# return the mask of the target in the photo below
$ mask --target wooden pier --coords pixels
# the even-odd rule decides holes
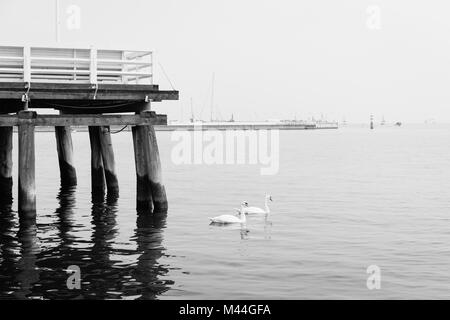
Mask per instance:
[[[140,212],[168,211],[166,192],[162,180],[161,166],[157,142],[153,125],[167,125],[167,116],[157,114],[151,110],[151,103],[178,99],[178,91],[162,91],[153,82],[153,60],[151,51],[101,50],[93,48],[0,47],[0,205],[12,205],[12,165],[13,127],[18,126],[18,211],[21,219],[36,217],[35,154],[35,128],[40,126],[55,127],[55,135],[57,147],[61,185],[66,187],[77,185],[77,178],[73,155],[71,126],[87,126],[89,130],[89,138],[91,149],[91,182],[93,199],[102,199],[106,196],[116,198],[120,195],[110,129],[112,125],[131,126],[135,157],[137,184],[136,208]],[[60,114],[39,114],[38,109],[57,109]]]

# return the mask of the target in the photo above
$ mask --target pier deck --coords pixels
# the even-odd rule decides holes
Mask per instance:
[[[70,83],[42,83],[0,82],[0,113],[10,113],[19,111],[23,109],[23,99],[26,94],[29,102],[28,107],[33,109],[50,108],[70,113],[98,113],[137,112],[141,110],[142,103],[147,101],[158,102],[165,100],[178,100],[178,91],[159,90],[158,85],[135,84],[100,84],[94,85],[90,84]]]

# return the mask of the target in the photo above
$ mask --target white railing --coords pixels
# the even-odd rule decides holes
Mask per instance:
[[[54,82],[77,83],[89,83],[93,84],[102,83],[137,84],[153,84],[153,53],[149,51],[111,50],[107,50],[92,48],[61,48],[39,47],[22,47],[0,46],[0,82]]]

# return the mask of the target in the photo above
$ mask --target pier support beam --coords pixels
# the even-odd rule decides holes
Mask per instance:
[[[73,155],[73,146],[71,134],[71,130],[70,126],[55,126],[55,132],[57,147],[58,157],[60,170],[60,174],[61,186],[73,186],[77,185],[77,180],[76,171],[74,166]]]
[[[154,208],[154,212],[168,212],[168,203],[165,188],[162,181],[162,173],[161,164],[158,145],[155,132],[153,126],[149,126],[144,126],[148,128],[148,141],[150,146],[149,150],[150,156],[149,155],[150,174],[150,178],[151,186]]]
[[[18,192],[18,209],[20,218],[36,218],[36,198],[35,175],[35,130],[33,121],[36,117],[36,112],[28,111],[20,111],[19,114],[20,123],[18,129],[19,163],[18,167],[19,171]]]
[[[102,157],[101,153],[100,140],[100,127],[89,127],[89,133],[91,152],[91,174],[92,196],[95,199],[104,198],[105,192],[105,177]]]
[[[117,177],[113,148],[112,145],[110,127],[108,126],[99,127],[99,134],[101,151],[107,188],[108,193],[108,197],[117,198],[119,195],[119,185]]]
[[[152,126],[135,126],[132,128],[133,138],[133,142],[135,153],[135,158],[137,181],[137,210],[142,211],[167,212],[168,208],[168,203],[165,188],[162,182],[161,166],[158,147],[155,132]]]
[[[133,142],[135,158],[136,180],[137,180],[136,189],[136,208],[138,212],[153,212],[153,201],[152,197],[151,184],[149,176],[149,172],[150,168],[149,163],[149,147],[148,138],[146,140],[148,129],[146,131],[146,126],[133,126],[132,128]]]
[[[12,168],[13,164],[12,157],[12,151],[13,143],[12,145],[13,127],[0,127],[0,205],[12,205]]]

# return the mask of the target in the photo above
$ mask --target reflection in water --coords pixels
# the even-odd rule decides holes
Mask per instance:
[[[211,223],[210,226],[213,227],[222,229],[227,230],[238,230],[240,235],[240,238],[243,240],[248,240],[248,236],[250,231],[247,227],[246,224],[225,224]]]
[[[37,239],[37,234],[36,221],[33,219],[27,219],[21,220],[17,230],[17,222],[14,214],[10,206],[0,208],[0,250],[1,254],[0,277],[0,297],[15,299],[24,299],[31,296],[33,286],[39,279],[39,271],[36,267],[37,255],[39,251],[39,247]]]
[[[268,220],[268,216],[266,213],[264,220],[264,237],[266,240],[270,240],[271,239],[272,227],[273,224],[272,221]]]
[[[139,294],[141,299],[155,299],[159,295],[168,290],[168,286],[174,283],[171,281],[163,281],[159,280],[159,276],[164,275],[168,273],[168,268],[156,262],[164,255],[164,248],[162,245],[163,235],[160,231],[166,227],[166,215],[165,213],[151,215],[147,214],[139,214],[137,218],[137,222],[133,240],[136,241],[139,256],[137,260],[137,265],[134,270],[133,275],[137,282],[142,284],[141,289]]]
[[[33,284],[39,281],[39,271],[36,267],[37,260],[37,256],[39,252],[39,247],[37,237],[37,228],[35,219],[27,219],[25,220],[20,220],[18,234],[17,232],[17,237],[20,244],[20,257],[17,263],[17,272],[15,276],[16,283],[20,286],[20,290],[15,292],[15,298],[24,299],[31,295]]]
[[[15,273],[16,265],[20,255],[19,252],[19,246],[16,237],[16,218],[9,205],[0,209],[0,297],[7,297],[9,292],[13,290],[10,288],[16,287],[14,280],[10,275]]]
[[[108,280],[118,280],[117,270],[114,269],[114,263],[110,258],[110,254],[113,253],[112,245],[117,234],[116,226],[117,202],[113,201],[105,203],[92,201],[92,218],[91,222],[93,230],[91,237],[92,246],[83,259],[90,262],[85,268],[80,265],[82,276],[82,290],[85,298],[96,298],[100,299],[107,298],[115,298],[108,296],[108,289],[113,287]]]
[[[162,281],[161,277],[168,273],[169,267],[161,265],[157,262],[164,254],[165,249],[162,245],[164,230],[166,226],[166,215],[157,215],[141,214],[137,216],[136,227],[126,249],[117,249],[115,243],[118,232],[116,217],[118,213],[117,198],[110,197],[105,200],[93,199],[91,211],[91,226],[81,225],[74,216],[76,212],[75,187],[61,187],[58,197],[59,207],[55,210],[56,220],[53,226],[56,235],[50,236],[46,232],[42,239],[42,245],[39,245],[38,230],[35,221],[17,221],[16,215],[9,207],[0,210],[0,299],[21,299],[32,298],[55,299],[108,299],[127,298],[154,299],[167,290],[173,281]],[[81,274],[81,290],[69,290],[65,284],[69,275],[65,270],[72,265],[80,266]],[[85,231],[88,226],[92,230],[90,238],[82,235],[81,229]],[[125,255],[138,257],[130,262],[120,257]]]

